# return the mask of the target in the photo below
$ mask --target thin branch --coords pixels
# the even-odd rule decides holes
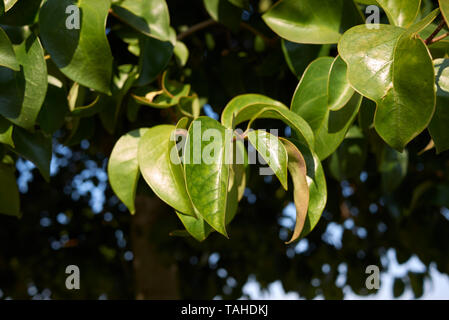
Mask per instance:
[[[425,44],[428,45],[438,41],[442,39],[441,36],[436,38],[435,38],[438,33],[443,29],[446,24],[445,20],[443,18],[442,21],[440,23],[431,35],[425,40]],[[447,37],[447,36],[448,35],[444,36]]]
[[[446,33],[438,37],[436,37],[428,44],[432,44],[442,40],[447,37],[449,36],[449,32],[447,33]]]
[[[180,33],[177,37],[177,40],[182,40],[185,38],[198,31],[206,28],[213,25],[218,24],[215,20],[211,19],[204,21],[194,25],[184,32]]]

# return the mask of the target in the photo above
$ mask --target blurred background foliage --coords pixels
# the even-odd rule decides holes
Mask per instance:
[[[391,262],[386,252],[394,250],[398,263],[404,263],[416,256],[426,268],[421,272],[409,273],[396,279],[391,289],[397,297],[407,290],[412,290],[416,299],[424,294],[424,281],[429,278],[431,265],[444,274],[449,274],[449,153],[436,155],[434,150],[419,154],[431,138],[426,131],[408,146],[408,159],[395,159],[387,149],[378,153],[379,140],[372,130],[362,124],[369,120],[370,106],[364,104],[358,123],[367,139],[361,139],[354,129],[335,154],[324,162],[328,186],[328,205],[317,227],[307,238],[290,245],[284,244],[294,224],[294,208],[290,202],[292,195],[284,191],[276,180],[258,175],[257,167],[253,168],[244,198],[241,202],[234,222],[229,227],[230,240],[213,233],[203,244],[189,238],[172,237],[168,234],[180,226],[173,212],[160,202],[166,212],[152,227],[148,241],[155,245],[162,260],[168,265],[173,263],[177,266],[178,296],[182,298],[239,298],[245,295],[242,289],[249,279],[257,281],[262,289],[279,280],[286,292],[295,292],[305,298],[343,299],[348,289],[359,295],[374,294],[365,287],[365,268],[369,265],[378,265],[383,273],[388,271]],[[115,196],[108,184],[106,170],[107,158],[115,142],[123,133],[138,127],[174,122],[172,111],[137,106],[128,100],[126,114],[120,117],[114,134],[109,134],[100,116],[82,119],[82,127],[73,138],[70,128],[64,127],[55,134],[50,184],[45,182],[30,162],[21,160],[17,161],[17,175],[23,216],[19,219],[0,215],[0,297],[17,299],[40,298],[65,299],[135,299],[136,285],[133,267],[134,255],[131,239],[131,215]],[[272,5],[270,0],[251,0],[247,10],[226,6],[217,18],[222,21],[182,37],[190,52],[186,67],[180,67],[173,58],[170,64],[171,74],[186,83],[190,83],[201,99],[206,115],[217,116],[233,96],[245,93],[261,93],[289,105],[300,76],[309,62],[322,55],[336,55],[336,46],[301,45],[282,41],[262,22],[260,15]],[[168,0],[172,26],[181,35],[191,26],[211,19],[202,1]],[[115,17],[110,16],[107,23],[108,37],[116,65],[137,64],[137,57],[130,53],[122,35],[123,27]],[[71,292],[65,288],[65,267],[71,264],[79,265],[81,272],[81,290]],[[277,128],[288,136],[290,130],[277,121],[257,121],[261,128]],[[422,5],[428,12],[435,6],[434,2],[425,0]],[[141,183],[138,193],[150,194],[148,187]],[[20,41],[20,30],[8,26],[10,35],[15,32]],[[69,147],[60,143],[72,139]],[[158,274],[147,274],[151,278],[157,278]]]

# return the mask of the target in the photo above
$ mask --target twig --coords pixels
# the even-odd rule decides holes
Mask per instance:
[[[429,44],[432,44],[437,42],[449,36],[449,32],[447,33],[446,33],[440,36],[433,39]]]
[[[200,30],[201,30],[213,25],[218,24],[215,20],[211,19],[204,21],[194,25],[184,32],[180,33],[177,37],[177,40],[181,40]]]
[[[431,35],[425,40],[425,44],[428,45],[436,42],[448,36],[449,35],[442,36],[435,38],[438,33],[443,29],[446,24],[445,20],[443,19]]]

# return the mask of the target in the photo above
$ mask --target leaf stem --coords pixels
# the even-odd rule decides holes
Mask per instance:
[[[442,21],[440,23],[430,36],[424,41],[426,45],[429,45],[441,40],[442,39],[448,36],[449,36],[449,32],[444,35],[437,37],[436,37],[439,32],[443,29],[446,24],[445,20],[443,18]]]

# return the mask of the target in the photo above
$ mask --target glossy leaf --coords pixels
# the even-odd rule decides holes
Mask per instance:
[[[186,229],[188,233],[198,241],[202,242],[206,239],[213,230],[207,223],[203,218],[199,217],[197,218],[177,212],[176,213],[177,215]]]
[[[166,68],[174,52],[174,47],[172,43],[167,41],[161,41],[152,37],[141,36],[139,42],[140,47],[139,66],[139,77],[137,80],[136,85],[143,86],[148,84],[155,80],[160,73]]]
[[[185,66],[188,60],[189,56],[189,51],[187,47],[183,42],[179,41],[177,41],[173,52],[177,59],[177,60],[181,66]]]
[[[328,109],[335,111],[340,109],[346,105],[354,94],[355,92],[347,79],[347,67],[346,63],[342,60],[340,56],[337,56],[334,61],[331,67],[328,82]]]
[[[328,96],[327,91],[329,75],[333,62],[333,58],[325,57],[316,60],[310,64],[299,83],[292,100],[291,110],[306,120],[313,130],[315,137],[315,151],[321,160],[323,160],[333,153],[342,142],[349,128],[353,122],[358,112],[361,102],[362,97],[355,93],[346,104],[345,106],[336,111],[329,110],[328,105]]]
[[[130,132],[120,138],[115,145],[110,156],[108,166],[108,174],[110,183],[113,190],[117,196],[126,206],[133,215],[135,212],[135,198],[137,185],[140,175],[137,154],[138,156],[138,147],[140,138],[149,130],[146,128],[141,128]]]
[[[304,44],[296,43],[283,39],[282,40],[282,48],[284,55],[286,61],[288,66],[295,76],[300,78],[307,67],[312,61],[319,57],[328,56],[330,49],[330,45],[322,45]]]
[[[264,104],[273,105],[284,109],[288,109],[285,105],[275,100],[265,96],[257,94],[243,94],[245,95],[240,95],[232,99],[226,106],[222,113],[221,118],[221,122],[225,127],[230,128],[235,128],[234,119],[237,113],[242,109],[250,105],[259,104]]]
[[[45,100],[38,116],[38,122],[40,127],[44,132],[48,134],[52,134],[62,127],[65,121],[65,116],[69,113],[68,100],[67,102],[66,92],[63,88],[59,88],[55,86],[50,84],[48,88]]]
[[[307,215],[301,232],[300,237],[305,237],[314,229],[320,219],[326,205],[327,199],[327,190],[326,181],[321,163],[317,155],[311,151],[308,147],[297,140],[293,139],[288,140],[293,143],[299,151],[304,159],[306,164],[307,174],[307,180],[309,192],[309,201]],[[299,186],[297,189],[301,189]]]
[[[32,35],[20,45],[15,48],[17,60],[22,67],[20,72],[16,72],[0,66],[0,114],[15,124],[27,129],[32,130],[46,95],[47,87],[47,71],[43,49],[37,37]]]
[[[38,131],[31,133],[19,127],[15,127],[13,133],[13,139],[15,147],[13,151],[24,158],[34,163],[46,181],[50,181],[50,166],[52,155],[52,140],[50,136],[45,136],[42,132]]]
[[[293,42],[301,43],[318,44],[337,43],[342,33],[353,26],[358,24],[363,23],[362,14],[352,0],[319,0],[309,1],[283,0],[277,2],[271,9],[262,16],[269,27],[281,37]]]
[[[0,17],[0,25],[21,26],[32,25],[36,20],[37,16],[42,0],[29,0],[25,1],[23,0],[17,1],[11,0],[13,1],[5,0],[6,13]]]
[[[376,0],[379,5],[380,5],[387,15],[389,20],[392,25],[403,27],[407,27],[413,23],[417,17],[421,6],[421,0]]]
[[[377,103],[377,109],[375,117],[375,127],[380,136],[391,146],[400,151],[415,137],[427,127],[434,112],[435,106],[434,71],[432,61],[426,46],[420,38],[414,33],[394,26],[380,25],[378,29],[368,29],[364,26],[357,26],[345,33],[339,44],[339,53],[348,65],[348,80],[356,90]],[[410,28],[418,33],[425,25],[419,23]]]
[[[8,67],[9,68],[13,70],[18,71],[20,70],[19,64],[16,58],[11,42],[8,37],[4,30],[0,27],[0,66]]]
[[[225,128],[220,123],[213,119],[208,117],[199,117],[197,120],[193,121],[189,128],[184,157],[184,164],[185,176],[188,193],[194,206],[201,217],[205,219],[208,224],[216,230],[227,237],[226,226],[226,206],[230,171],[229,149],[229,145],[231,137],[227,136]]]
[[[12,8],[16,3],[19,0],[3,0],[4,5],[5,9],[5,13],[6,12]]]
[[[168,41],[173,40],[174,35],[172,30],[170,30],[170,18],[168,8],[165,0],[125,0],[119,2],[118,5],[113,5],[112,8],[113,12],[122,20],[137,30],[148,36],[164,41]]]
[[[429,131],[436,146],[437,153],[440,153],[449,149],[449,132],[448,128],[449,118],[449,59],[438,59],[434,61],[436,77],[437,94],[436,111],[429,125]]]
[[[289,157],[288,157],[286,148],[284,146],[277,137],[265,131],[259,130],[251,130],[247,135],[250,142],[255,148],[269,166],[273,171],[281,183],[284,189],[287,190],[288,188],[287,177],[287,165]]]
[[[203,0],[204,5],[206,10],[213,19],[225,25],[233,30],[237,29],[241,20],[241,9],[232,4],[229,0]]]
[[[3,214],[19,217],[20,215],[20,199],[13,167],[8,166],[4,164],[0,163],[0,213]]]
[[[447,24],[449,23],[449,1],[447,0],[439,0],[440,9],[443,16]]]
[[[76,1],[72,0],[47,0],[41,8],[39,20],[40,24],[40,35],[44,46],[59,69],[70,79],[82,85],[106,94],[110,94],[110,88],[112,73],[112,56],[105,30],[106,22],[110,5],[110,0],[79,0],[78,4],[81,13],[80,24],[80,29],[67,29],[66,24],[67,17],[66,8],[70,5],[76,5]]]
[[[13,130],[13,124],[4,118],[0,116],[0,143],[8,145],[12,147],[14,147],[14,143],[12,138]]]
[[[172,149],[169,144],[171,137],[174,132],[175,126],[167,125],[160,125],[149,129],[140,139],[138,149],[138,161],[141,173],[145,180],[157,196],[176,210],[185,214],[195,216],[186,188],[184,180],[184,175],[181,163],[173,163],[171,156]]]
[[[284,144],[288,154],[288,170],[292,178],[294,189],[294,201],[296,209],[296,219],[294,231],[292,237],[287,243],[288,244],[293,242],[299,238],[303,230],[307,215],[309,204],[309,188],[307,180],[307,172],[306,163],[301,153],[293,143],[283,138],[282,143]]]
[[[234,126],[249,120],[254,121],[258,119],[277,119],[282,121],[287,125],[291,127],[295,133],[297,138],[312,148],[315,143],[313,132],[308,123],[301,117],[283,106],[261,103],[257,103],[255,104],[250,104],[241,109],[236,115],[234,121]]]

